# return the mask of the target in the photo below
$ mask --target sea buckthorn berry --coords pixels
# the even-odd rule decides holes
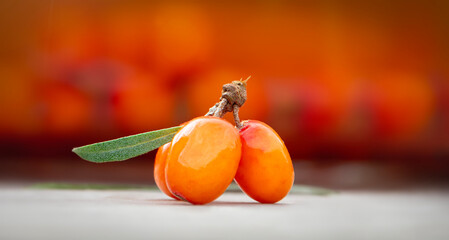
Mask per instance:
[[[236,173],[239,163],[241,155],[241,143],[238,131],[233,125],[222,119],[214,117],[200,117],[192,120],[185,125],[175,136],[172,141],[172,145],[167,158],[166,175],[166,183],[171,193],[179,198],[194,204],[206,204],[216,199],[223,193],[232,181]]]
[[[240,131],[240,135],[242,143],[242,155],[235,178],[236,181],[242,190],[249,196],[255,200],[262,203],[274,203],[279,201],[287,195],[293,185],[294,179],[294,171],[291,159],[287,149],[278,134],[269,126],[259,121],[250,120],[243,123],[243,126]]]
[[[178,200],[169,190],[166,185],[165,172],[167,156],[171,146],[171,142],[169,142],[159,148],[156,155],[154,166],[154,177],[156,184],[160,190],[166,194],[168,196]]]

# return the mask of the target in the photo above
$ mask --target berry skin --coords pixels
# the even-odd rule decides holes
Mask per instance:
[[[186,124],[175,136],[172,141],[172,146],[167,158],[166,177],[166,183],[171,193],[176,196],[193,204],[206,204],[218,198],[226,189],[232,181],[236,173],[239,163],[241,155],[241,143],[238,131],[233,125],[222,119],[214,117],[200,117],[192,120]]]
[[[249,196],[255,200],[262,203],[274,203],[279,201],[287,195],[293,185],[294,179],[294,171],[291,159],[287,149],[282,140],[274,130],[266,124],[259,121],[250,120],[244,122],[240,134],[242,145],[242,155],[235,179],[241,189]]]
[[[156,155],[154,166],[154,177],[156,184],[160,190],[166,194],[168,196],[178,200],[169,190],[167,187],[166,183],[165,172],[167,156],[171,146],[171,142],[169,142],[159,148]]]

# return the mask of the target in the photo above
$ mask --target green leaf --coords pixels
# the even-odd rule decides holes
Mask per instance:
[[[179,126],[148,132],[125,137],[103,142],[96,143],[80,147],[74,148],[72,151],[85,160],[92,162],[99,163],[121,161],[129,159],[146,153],[158,148],[166,143],[170,142],[181,127]]]

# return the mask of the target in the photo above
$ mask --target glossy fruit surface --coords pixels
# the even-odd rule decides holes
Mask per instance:
[[[206,204],[218,198],[226,189],[232,181],[234,177],[238,167],[241,155],[241,142],[238,132],[233,125],[222,119],[211,117],[201,117],[193,119],[189,122],[177,133],[172,141],[172,145],[167,159],[166,176],[166,181],[170,192],[181,199],[188,201],[194,204]]]
[[[264,123],[258,121],[250,120],[245,122],[243,127],[240,131],[242,146],[242,155],[238,170],[235,179],[242,190],[253,199],[262,203],[274,203],[279,201],[287,195],[293,185],[294,177],[294,171],[291,159],[283,141],[273,129]]]
[[[154,177],[156,184],[160,190],[166,194],[166,195],[175,199],[177,199],[169,190],[167,187],[166,183],[165,172],[167,156],[171,146],[171,142],[169,142],[159,148],[156,155],[154,166]]]

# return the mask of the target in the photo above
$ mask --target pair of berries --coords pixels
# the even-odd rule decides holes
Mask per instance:
[[[172,141],[160,147],[156,155],[154,170],[155,181],[160,190],[172,198],[188,201],[193,204],[205,204],[214,200],[223,194],[234,178],[242,191],[255,200],[262,203],[276,203],[285,197],[291,189],[294,179],[294,172],[290,156],[282,140],[272,128],[260,121],[250,120],[243,122],[243,126],[238,130],[230,123],[220,118],[214,117],[200,117],[187,122],[175,136]]]

